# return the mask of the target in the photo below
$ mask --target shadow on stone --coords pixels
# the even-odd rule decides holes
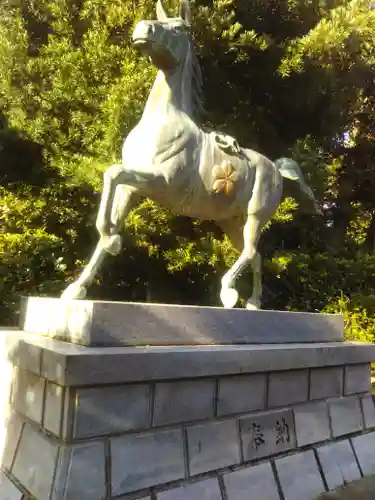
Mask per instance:
[[[349,485],[339,488],[334,491],[329,493],[325,493],[319,496],[316,500],[375,500],[375,474],[362,479],[349,484]]]

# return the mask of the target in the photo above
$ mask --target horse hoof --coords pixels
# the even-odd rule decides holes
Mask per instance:
[[[223,304],[224,308],[234,308],[238,300],[239,296],[238,291],[233,288],[224,288],[226,289],[222,289],[220,296],[221,300]]]
[[[66,290],[61,294],[61,299],[66,300],[78,299],[82,299],[86,297],[86,295],[87,291],[85,287],[79,284],[74,283],[70,285],[66,288]]]
[[[261,308],[261,304],[259,300],[257,300],[249,299],[246,304],[246,309],[249,310],[258,310]]]
[[[122,239],[120,235],[115,235],[111,236],[105,237],[102,240],[102,245],[105,251],[111,255],[115,256],[119,254],[121,252],[122,246]]]

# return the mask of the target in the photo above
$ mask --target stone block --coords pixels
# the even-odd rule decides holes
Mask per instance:
[[[76,401],[75,400],[75,390],[68,387],[66,387],[65,392],[63,408],[62,426],[61,430],[62,434],[61,436],[64,441],[68,441],[70,442],[73,438],[73,427]]]
[[[61,433],[61,428],[64,397],[64,388],[60,386],[53,383],[48,382],[46,386],[45,400],[45,404],[43,420],[43,427],[50,432],[59,437]]]
[[[302,402],[307,401],[308,397],[308,370],[291,370],[293,371],[272,372],[269,377],[269,386],[267,407],[271,408],[279,406],[289,405]]]
[[[15,369],[13,378],[12,399],[12,405],[17,411],[40,424],[42,423],[42,419],[44,395],[45,380],[36,375],[21,369]]]
[[[21,366],[24,360],[21,355],[30,346],[37,345],[42,352],[40,373],[48,380],[67,387],[77,387],[175,379],[213,377],[274,371],[281,371],[368,362],[375,359],[375,344],[358,343],[328,342],[321,344],[240,345],[200,346],[141,347],[136,349],[127,347],[108,348],[79,346],[30,334],[23,334],[22,340],[19,344],[25,344],[25,349],[19,351],[17,347],[11,354],[17,359]],[[18,336],[19,332],[15,331],[12,335]]]
[[[349,365],[345,367],[344,388],[344,395],[356,394],[357,393],[370,392],[371,388],[370,384],[371,378],[371,366],[369,362],[365,364],[353,365]]]
[[[33,336],[22,331],[13,329],[3,333],[5,342],[4,349],[4,353],[13,366],[18,367],[22,367],[23,369],[35,374],[40,375],[42,348],[38,343],[39,337]]]
[[[228,420],[226,421],[212,422],[204,424],[188,427],[186,431],[187,435],[189,466],[190,475],[194,475],[222,468],[236,464],[240,462],[240,448],[237,424],[236,420]]]
[[[73,438],[84,438],[135,430],[145,429],[149,426],[150,402],[150,386],[147,384],[136,384],[132,385],[125,385],[113,387],[85,388],[76,390]]]
[[[340,367],[312,368],[310,374],[310,400],[339,397],[343,394],[343,380],[344,370],[342,366]]]
[[[296,439],[292,408],[284,410],[277,410],[256,414],[246,417],[240,419],[240,428],[244,460],[249,461],[258,458],[273,455],[296,447]]]
[[[361,475],[352,448],[348,440],[330,443],[317,449],[318,456],[329,490],[333,490],[342,485],[361,478]]]
[[[258,500],[280,500],[278,490],[270,462],[266,462],[255,466],[229,473],[224,475],[223,479],[228,500],[247,500],[251,499]]]
[[[192,345],[264,343],[319,342],[343,341],[343,317],[339,315],[273,311],[249,311],[242,309],[226,309],[222,308],[175,305],[77,300],[68,301],[59,299],[31,297],[23,301],[20,327],[24,331],[89,346],[158,345]]]
[[[90,340],[95,345],[96,336],[90,336],[93,319],[93,302],[85,300],[79,301],[68,301],[60,299],[54,299],[33,297],[29,298],[24,297],[21,303],[20,326],[22,330],[39,335],[85,345],[90,345]]]
[[[62,447],[60,451],[57,464],[56,477],[53,489],[51,500],[66,500],[70,499],[91,500],[106,500],[105,469],[105,450],[103,442],[88,442],[90,443],[78,444]]]
[[[5,438],[4,449],[2,455],[2,460],[1,465],[7,469],[11,470],[15,455],[19,442],[24,424],[20,417],[16,412],[12,412],[6,422],[5,427],[6,431],[5,434]]]
[[[117,437],[110,440],[111,458],[112,495],[115,496],[184,478],[185,474],[182,431],[178,429]]]
[[[211,479],[208,479],[191,484],[187,484],[180,487],[165,491],[157,494],[157,500],[222,500],[222,497],[218,480],[216,477]]]
[[[156,384],[155,389],[153,420],[153,425],[157,426],[189,421],[200,420],[213,417],[214,413],[214,382],[211,378],[206,380],[163,382]]]
[[[19,482],[34,496],[39,500],[49,500],[51,491],[58,451],[57,445],[44,436],[38,433],[39,432],[26,423],[23,431],[12,470],[12,473]]]
[[[252,411],[265,409],[266,405],[266,401],[267,379],[266,374],[257,374],[253,375],[242,375],[220,378],[218,384],[218,393],[217,412],[219,416],[243,413]]]
[[[0,471],[0,496],[1,500],[21,500],[23,496],[23,494],[10,480],[4,473],[3,471]]]
[[[302,447],[311,444],[324,441],[330,438],[330,427],[327,404],[323,401],[315,402],[308,403],[295,407],[294,410],[296,433],[298,447]]]
[[[284,500],[315,500],[317,496],[324,492],[325,488],[318,467],[313,451],[310,450],[305,452],[296,454],[291,456],[286,456],[275,461],[276,468],[282,491],[284,496]]]
[[[338,399],[335,399],[328,402],[333,437],[337,437],[353,433],[362,430],[363,426],[362,421],[362,417],[359,398],[355,396],[351,396]]]
[[[370,433],[362,435],[352,438],[353,447],[356,455],[363,475],[368,475],[375,474],[375,432]]]
[[[373,398],[370,394],[360,398],[361,399],[361,403],[364,420],[365,429],[370,429],[375,428],[375,407]]]

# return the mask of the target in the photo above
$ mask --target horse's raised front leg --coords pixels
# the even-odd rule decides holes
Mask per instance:
[[[256,309],[260,308],[260,302],[262,290],[261,275],[261,257],[257,250],[257,247],[264,221],[259,219],[256,215],[249,215],[243,229],[243,238],[242,251],[239,257],[230,270],[226,273],[222,279],[222,284],[220,297],[224,307],[229,308],[235,307],[239,297],[238,292],[235,287],[235,282],[246,267],[251,264],[253,269],[254,282],[253,285],[253,293],[247,304],[247,308],[252,309]],[[232,226],[231,230],[226,231],[229,237],[236,248],[240,248],[239,236],[240,228],[236,228]]]
[[[96,227],[100,236],[100,241],[98,246],[112,255],[117,255],[121,249],[121,238],[116,227],[119,217],[116,217],[116,213],[121,211],[120,205],[121,201],[116,194],[120,190],[119,180],[124,169],[123,165],[119,164],[114,164],[104,173],[102,194],[96,222]],[[116,197],[118,200],[117,205],[115,202]]]
[[[138,200],[134,189],[120,184],[116,189],[111,212],[111,234],[106,240],[101,237],[93,254],[90,260],[79,277],[75,282],[68,286],[66,290],[62,293],[62,298],[67,299],[79,299],[86,297],[87,289],[93,281],[105,258],[109,253],[113,255],[118,254],[121,249],[121,238],[120,234],[123,229],[125,218],[127,214],[134,206]]]
[[[154,169],[127,170],[123,165],[111,165],[104,175],[103,188],[99,210],[96,225],[100,235],[100,240],[96,248],[92,257],[79,278],[64,291],[61,297],[65,299],[84,298],[86,294],[87,288],[92,282],[106,255],[107,254],[117,255],[121,250],[121,237],[119,233],[127,213],[133,206],[134,197],[148,186],[165,182],[165,179],[161,172]]]

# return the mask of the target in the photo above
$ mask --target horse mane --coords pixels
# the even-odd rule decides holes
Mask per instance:
[[[202,73],[200,65],[195,48],[194,40],[192,36],[190,39],[191,63],[191,67],[192,75],[191,75],[192,109],[194,118],[199,121],[205,111],[204,102],[203,82]]]

